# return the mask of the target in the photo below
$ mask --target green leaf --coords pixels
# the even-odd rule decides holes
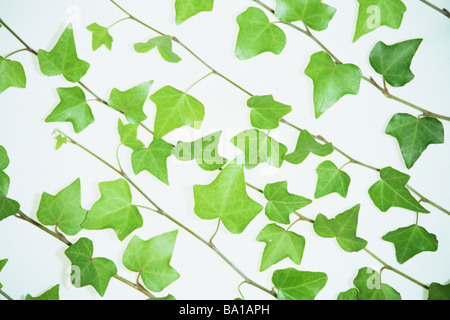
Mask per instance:
[[[399,29],[403,19],[403,16],[407,9],[401,0],[358,0],[359,6],[357,22],[353,42],[355,42],[364,35],[369,33],[382,26],[387,26],[394,29]]]
[[[4,260],[0,260],[0,273],[8,261],[8,259],[2,259]],[[0,289],[4,288],[3,287],[2,283],[0,283]]]
[[[0,145],[0,169],[1,171],[6,169],[9,165],[10,161],[6,150],[3,146]]]
[[[142,148],[144,148],[144,143],[137,138],[137,132],[139,125],[140,124],[127,124],[125,125],[119,118],[118,123],[118,130],[120,138],[121,143],[126,146],[134,150]]]
[[[390,167],[386,167],[381,170],[380,174],[381,180],[377,181],[369,190],[369,195],[376,207],[378,207],[382,212],[386,212],[392,207],[398,207],[421,213],[429,213],[410,193],[406,186],[410,178],[411,177]]]
[[[288,268],[286,269],[277,270],[273,273],[272,282],[278,290],[277,294],[279,300],[314,300],[318,293],[323,289],[326,284],[328,279],[326,274],[321,272],[317,272],[299,271],[293,268]]]
[[[429,293],[428,300],[450,300],[450,284],[444,285],[443,285],[436,283],[432,283],[429,287]]]
[[[41,295],[37,297],[34,297],[28,294],[26,296],[25,300],[40,301],[53,300],[59,300],[59,291],[60,285],[56,285]]]
[[[175,129],[185,126],[189,126],[196,129],[199,129],[203,120],[205,112],[203,104],[193,97],[170,86],[166,86],[153,94],[150,98],[156,105],[157,109],[154,128],[154,134],[156,138],[164,136]]]
[[[320,0],[277,0],[276,7],[275,16],[283,22],[288,22],[303,21],[303,23],[312,29],[317,31],[321,31],[327,29],[330,22],[336,12],[335,8],[325,4]]]
[[[388,84],[394,87],[401,87],[413,80],[415,76],[410,70],[411,62],[423,39],[414,39],[395,44],[391,46],[389,46],[380,41],[375,46],[371,52],[369,57],[371,65],[377,73],[381,74]]]
[[[387,284],[381,283],[381,278],[379,273],[374,270],[370,268],[365,267],[360,269],[353,283],[358,290],[358,300],[401,300],[400,294],[393,288]]]
[[[239,26],[239,32],[235,52],[236,57],[241,60],[246,60],[265,52],[271,52],[277,55],[282,52],[286,44],[286,37],[283,31],[279,27],[274,24],[270,23],[268,18],[262,10],[254,7],[250,7],[236,18]]]
[[[436,252],[438,248],[438,241],[435,235],[430,233],[423,227],[416,225],[412,225],[407,227],[397,229],[388,233],[382,237],[383,240],[394,243],[397,261],[402,264],[421,252],[428,251]]]
[[[143,107],[147,98],[149,94],[150,89],[154,81],[148,81],[143,83],[129,89],[125,91],[121,91],[115,88],[111,92],[108,103],[110,107],[114,109],[124,113],[125,116],[130,123],[140,123],[148,118],[143,111]]]
[[[320,236],[326,238],[335,238],[342,249],[348,252],[356,252],[361,250],[367,246],[367,241],[356,236],[360,206],[359,204],[352,208],[338,215],[332,219],[328,219],[323,214],[319,214],[316,218],[313,226],[316,233]]]
[[[92,241],[86,238],[81,238],[74,244],[67,249],[66,248],[65,254],[72,264],[72,274],[71,278],[74,284],[80,287],[83,287],[89,285],[93,286],[100,296],[104,296],[105,293],[111,278],[117,274],[117,268],[113,261],[105,258],[93,258],[93,254],[94,250]]]
[[[361,70],[356,65],[350,64],[335,64],[334,60],[324,51],[315,53],[311,56],[309,64],[305,70],[305,74],[312,79],[314,88],[313,96],[315,112],[315,117],[318,118],[326,111],[336,103],[343,97],[348,94],[357,95],[359,91],[362,74]]]
[[[74,39],[73,28],[71,24],[69,24],[61,36],[53,49],[49,52],[40,49],[38,52],[38,58],[41,71],[45,76],[52,76],[63,75],[66,80],[74,83],[79,82],[82,77],[86,74],[90,66],[90,64],[78,58]]]
[[[322,144],[316,141],[312,135],[306,130],[302,130],[299,135],[295,149],[292,153],[288,154],[284,157],[287,162],[294,164],[299,164],[303,162],[307,158],[310,153],[323,157],[329,155],[334,151],[333,147],[331,143]]]
[[[352,288],[344,292],[342,292],[338,295],[337,300],[358,300],[358,291],[356,288]]]
[[[22,64],[19,62],[7,59],[0,57],[0,93],[11,87],[22,88],[26,88],[26,76]]]
[[[78,133],[82,131],[95,121],[95,120],[90,107],[87,103],[85,94],[82,89],[77,86],[76,87],[62,88],[57,88],[57,92],[60,98],[60,102],[45,120],[45,122],[68,122],[72,123],[75,132]]]
[[[198,217],[202,219],[211,220],[220,218],[224,225],[231,233],[238,234],[244,231],[247,226],[258,214],[262,210],[262,206],[247,195],[243,166],[232,162],[225,167],[211,184],[207,185],[194,185],[194,196],[195,204],[194,211]]]
[[[325,161],[320,164],[316,170],[318,175],[318,179],[315,192],[315,199],[320,198],[327,195],[335,192],[345,198],[347,196],[349,185],[351,180],[349,175],[345,172],[339,169],[333,162],[329,161]]]
[[[410,169],[430,144],[440,144],[444,143],[444,128],[442,123],[438,119],[430,117],[423,117],[417,118],[408,114],[395,114],[389,123],[386,129],[386,133],[396,138],[400,147],[405,164],[408,169]]]
[[[247,102],[247,107],[252,108],[250,116],[252,126],[259,129],[269,129],[267,130],[278,128],[280,119],[292,111],[291,106],[280,103],[274,100],[272,95],[267,95],[263,96],[254,96],[250,98]]]
[[[55,150],[57,150],[63,146],[61,145],[67,144],[68,142],[68,140],[66,136],[63,136],[60,134],[55,137],[56,141]]]
[[[142,217],[137,207],[131,204],[132,198],[130,188],[127,182],[123,179],[119,179],[114,181],[103,182],[98,185],[101,193],[101,197],[92,207],[82,225],[83,228],[89,230],[101,230],[109,228],[113,229],[116,233],[120,241],[122,241],[135,230],[143,226],[143,221]]]
[[[151,39],[146,42],[134,44],[134,48],[136,52],[141,53],[145,53],[151,50],[157,46],[159,52],[164,60],[168,62],[176,63],[182,60],[178,55],[173,52],[172,47],[172,38],[168,35],[164,36],[159,36]]]
[[[266,163],[274,166],[280,168],[284,160],[284,156],[287,151],[287,147],[283,144],[278,142],[270,137],[265,133],[256,129],[250,129],[240,133],[231,139],[230,142],[243,151],[245,153],[237,160],[245,163],[246,168],[252,169],[261,163]]]
[[[270,184],[267,184],[264,189],[264,195],[268,202],[265,209],[265,213],[268,218],[272,221],[285,224],[290,224],[290,214],[297,210],[302,208],[312,203],[312,200],[293,194],[289,193],[287,189],[288,185],[287,181],[282,181],[274,183]]]
[[[175,0],[176,20],[176,24],[179,25],[188,19],[196,15],[201,12],[208,11],[213,11],[214,0]]]
[[[62,232],[68,235],[73,236],[82,230],[81,225],[86,218],[87,210],[83,209],[81,205],[81,186],[80,179],[76,179],[74,182],[54,196],[44,192],[42,195],[37,213],[37,219],[43,224],[47,226],[52,226],[56,225]]]
[[[194,159],[196,162],[203,170],[212,171],[222,168],[227,163],[227,159],[219,155],[218,146],[222,131],[218,131],[192,142],[185,142],[179,141],[173,151],[176,158],[182,161],[190,161]]]
[[[176,298],[172,295],[170,294],[165,297],[159,297],[149,298],[148,300],[160,301],[167,300],[176,300]]]
[[[113,37],[109,34],[109,29],[101,26],[96,23],[93,23],[87,27],[87,31],[88,30],[92,32],[92,48],[94,51],[101,47],[103,45],[109,50],[113,49],[112,48]]]
[[[131,240],[126,249],[123,256],[123,263],[125,267],[131,271],[139,273],[145,286],[150,290],[156,292],[160,292],[173,282],[179,278],[179,274],[170,264],[178,232],[178,230],[174,230],[154,237],[146,241],[142,240],[138,236],[134,236]]]
[[[14,200],[4,197],[0,197],[0,221],[4,220],[5,219],[18,213],[20,209],[20,204]]]
[[[172,155],[173,147],[172,145],[159,138],[155,138],[151,143],[148,148],[143,148],[134,150],[131,157],[131,161],[133,170],[136,175],[143,171],[147,171],[165,184],[169,185],[167,165],[167,158]]]
[[[290,231],[288,231],[274,224],[269,224],[263,228],[255,240],[266,243],[263,253],[260,270],[261,272],[267,270],[268,268],[289,257],[293,262],[299,265],[301,262],[305,245],[305,238],[302,236]]]
[[[8,175],[2,171],[0,171],[0,197],[6,197],[8,193],[10,184],[10,179]]]

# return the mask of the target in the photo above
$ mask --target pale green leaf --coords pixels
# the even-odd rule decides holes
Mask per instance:
[[[360,269],[356,277],[353,282],[354,286],[358,289],[358,300],[401,300],[401,296],[395,289],[390,286],[386,284],[381,282],[381,277],[379,273],[374,270],[370,268],[365,267]]]
[[[312,135],[306,130],[302,130],[299,135],[295,149],[292,153],[287,154],[284,158],[288,163],[297,164],[301,163],[308,157],[310,153],[323,157],[329,155],[334,151],[333,147],[331,143],[322,144],[316,141]]]
[[[214,0],[175,0],[176,20],[176,24],[179,25],[188,19],[198,14],[198,13],[207,11],[208,12],[213,10]]]
[[[87,31],[88,30],[92,32],[92,48],[94,51],[101,47],[103,45],[109,50],[113,49],[112,48],[113,37],[109,34],[109,29],[101,26],[96,23],[93,23],[87,27]]]
[[[22,64],[19,62],[7,59],[0,57],[0,93],[11,87],[22,88],[26,88],[26,76]]]
[[[34,297],[29,294],[27,294],[25,300],[38,301],[42,301],[59,300],[59,293],[60,285],[56,285],[41,295],[37,297]]]
[[[432,283],[429,287],[429,291],[428,300],[443,300],[447,301],[450,300],[450,284],[444,285],[442,285],[438,283]]]
[[[151,39],[146,42],[142,43],[138,43],[134,44],[134,48],[136,52],[141,53],[145,53],[151,50],[156,47],[164,60],[168,62],[176,63],[182,60],[178,55],[173,52],[172,47],[172,38],[168,35],[163,36],[159,36]]]
[[[292,111],[292,107],[278,102],[274,100],[272,95],[267,95],[263,96],[254,96],[250,98],[247,102],[247,107],[252,108],[250,116],[252,126],[259,129],[269,129],[267,130],[278,128],[280,119]]]
[[[118,123],[118,130],[120,138],[121,143],[126,146],[134,150],[142,148],[144,148],[144,143],[137,138],[137,133],[139,125],[140,124],[127,124],[125,125],[119,118]]]
[[[0,197],[0,221],[1,221],[5,219],[18,213],[20,209],[20,205],[17,201],[4,197]]]
[[[293,268],[286,268],[288,269],[277,270],[273,273],[272,282],[278,291],[277,294],[279,300],[314,300],[318,293],[323,289],[327,282],[328,278],[325,273],[319,272],[299,271]]]
[[[345,172],[339,169],[333,162],[329,161],[325,161],[320,164],[316,170],[318,175],[318,179],[315,192],[315,198],[320,198],[329,194],[333,193],[337,193],[345,198],[347,196],[349,185],[351,180],[349,175]]]

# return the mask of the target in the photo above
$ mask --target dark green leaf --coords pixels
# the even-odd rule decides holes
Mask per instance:
[[[96,23],[93,23],[87,27],[88,30],[92,32],[92,48],[94,51],[101,47],[103,45],[109,50],[113,49],[112,48],[113,37],[109,34],[109,29],[101,26]]]
[[[19,203],[14,200],[4,197],[0,197],[0,221],[4,220],[5,219],[18,213],[20,209],[20,207]]]
[[[176,24],[179,25],[188,19],[196,15],[201,12],[208,11],[213,11],[214,0],[175,0],[176,20]]]
[[[250,98],[247,102],[247,106],[252,109],[250,114],[252,126],[259,129],[269,129],[267,130],[278,128],[280,119],[292,111],[292,107],[278,102],[274,100],[272,95],[267,95],[265,96],[254,96]]]
[[[11,87],[22,88],[26,88],[26,76],[22,65],[20,62],[14,61],[0,57],[0,93]]]

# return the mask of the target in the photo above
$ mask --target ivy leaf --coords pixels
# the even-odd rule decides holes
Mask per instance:
[[[8,259],[2,259],[4,260],[0,260],[0,273],[8,261]],[[1,288],[2,290],[3,286],[0,282],[0,290]]]
[[[0,197],[0,221],[1,221],[5,219],[18,213],[20,209],[20,205],[17,201],[4,197]]]
[[[86,101],[86,97],[82,89],[76,86],[77,87],[61,88],[57,88],[57,92],[60,98],[60,102],[45,120],[45,122],[68,122],[72,123],[75,132],[78,133],[82,131],[95,121],[95,120],[90,107]]]
[[[244,153],[242,157],[246,167],[250,169],[255,167],[261,163],[266,163],[274,166],[280,168],[284,160],[284,156],[287,151],[287,147],[283,144],[278,142],[270,137],[265,133],[256,129],[250,129],[240,133],[231,139],[230,142],[243,151]]]
[[[26,76],[22,64],[19,62],[7,59],[0,56],[0,94],[7,89],[11,87],[22,88],[26,88]]]
[[[173,153],[178,160],[185,161],[190,161],[194,159],[201,169],[208,171],[213,171],[222,168],[227,163],[227,159],[219,155],[218,148],[219,141],[222,131],[218,131],[192,142],[185,142],[179,141],[174,149]]]
[[[168,62],[176,63],[182,60],[178,55],[173,52],[172,47],[172,41],[171,36],[167,35],[159,36],[151,39],[146,42],[142,43],[138,43],[134,44],[134,48],[136,52],[141,53],[145,53],[151,50],[157,46],[159,52],[164,60]]]
[[[310,153],[323,157],[329,155],[334,151],[333,147],[331,143],[322,144],[316,141],[312,135],[306,130],[302,130],[299,135],[295,149],[292,153],[288,154],[284,157],[287,162],[294,164],[299,164],[303,162],[307,158]]]
[[[268,218],[272,221],[284,224],[290,224],[290,214],[312,203],[312,200],[294,194],[288,193],[287,189],[288,185],[287,181],[282,181],[274,183],[271,184],[267,184],[264,189],[264,195],[268,202],[265,209],[265,213]]]
[[[381,170],[380,174],[381,180],[372,185],[369,191],[370,197],[375,205],[384,213],[392,207],[398,207],[421,213],[429,213],[410,193],[406,186],[410,178],[411,177],[390,167],[386,167]]]
[[[314,300],[318,293],[323,289],[326,284],[328,279],[326,274],[321,272],[317,272],[299,271],[293,268],[288,268],[286,269],[277,270],[273,273],[272,282],[278,290],[277,294],[279,300]]]
[[[313,97],[315,109],[315,117],[318,118],[343,97],[348,94],[357,95],[359,91],[362,74],[361,70],[356,66],[352,64],[340,64],[336,65],[332,58],[324,51],[315,53],[311,56],[309,64],[305,70],[305,74],[313,80],[314,90]]]
[[[203,120],[205,112],[203,104],[193,97],[170,86],[166,86],[153,94],[150,98],[156,105],[157,109],[154,128],[154,136],[157,138],[162,137],[175,129],[185,126],[189,126],[196,129],[199,129]]]
[[[333,162],[329,161],[325,161],[320,164],[316,170],[318,175],[318,179],[315,192],[315,199],[320,198],[327,195],[335,192],[345,198],[347,196],[349,185],[351,180],[349,175],[345,172],[339,169]]]
[[[275,16],[283,22],[288,22],[303,21],[303,23],[312,29],[317,31],[321,31],[327,29],[330,22],[336,12],[335,8],[325,4],[320,0],[277,0],[276,7]]]
[[[428,300],[450,300],[450,284],[444,285],[443,285],[436,283],[432,283],[429,287],[429,293]]]
[[[139,273],[145,286],[150,290],[156,292],[160,292],[181,276],[170,264],[178,232],[178,230],[174,230],[157,236],[145,241],[136,236],[132,238],[125,251],[123,257],[123,264],[128,270]]]
[[[59,299],[59,291],[60,285],[56,285],[41,295],[37,297],[32,297],[31,295],[27,294],[25,300],[40,301],[60,300]]]
[[[313,226],[316,233],[320,236],[326,238],[332,238],[336,237],[336,239],[341,248],[347,252],[356,252],[361,250],[367,246],[367,241],[356,236],[356,235],[360,205],[358,204],[352,208],[338,215],[332,219],[328,219],[323,214],[319,214],[316,218]]]
[[[74,83],[79,82],[82,77],[86,74],[90,66],[90,64],[78,58],[74,39],[73,28],[71,24],[69,24],[61,36],[53,49],[49,52],[40,49],[38,52],[38,58],[41,71],[45,76],[52,76],[63,75],[66,80]]]
[[[263,253],[260,270],[261,272],[267,270],[268,268],[289,257],[294,263],[299,264],[301,263],[305,245],[305,238],[291,231],[288,231],[274,224],[269,224],[263,228],[255,240],[266,243]]]
[[[6,150],[3,146],[0,145],[0,171],[2,171],[6,169],[9,165],[10,161]]]
[[[358,300],[401,300],[400,294],[393,288],[387,284],[381,283],[381,278],[379,273],[374,270],[370,268],[365,267],[360,269],[353,283],[358,290]]]
[[[165,297],[159,297],[149,298],[148,300],[160,301],[169,300],[176,300],[176,298],[172,295],[170,294]]]
[[[444,128],[442,123],[438,119],[430,117],[425,117],[417,118],[408,114],[395,114],[389,123],[386,129],[386,133],[396,138],[399,144],[406,167],[410,169],[430,144],[440,144],[444,143]]]
[[[213,11],[214,0],[175,0],[176,20],[176,24],[179,25],[188,19],[196,15],[201,12],[208,11]]]
[[[337,300],[358,300],[358,291],[356,288],[352,288],[344,292],[342,292],[338,295]]]
[[[247,107],[252,108],[250,116],[252,126],[259,129],[269,129],[267,130],[278,128],[280,119],[292,111],[292,107],[278,102],[274,100],[272,95],[267,95],[263,96],[254,96],[250,98],[247,102]]]
[[[126,146],[134,150],[142,148],[144,148],[144,143],[137,138],[137,132],[139,124],[127,124],[125,125],[119,118],[118,123],[118,130],[120,138],[121,143]]]
[[[93,258],[93,254],[94,250],[92,241],[86,238],[81,238],[74,244],[67,249],[66,248],[65,254],[72,264],[72,274],[71,279],[73,279],[75,285],[82,287],[89,285],[93,286],[99,295],[103,297],[109,284],[111,278],[117,274],[117,268],[113,261],[105,258]]]
[[[382,26],[387,26],[394,29],[399,29],[403,19],[403,16],[407,9],[401,0],[358,0],[359,6],[357,22],[353,42],[355,42],[364,35],[369,33]]]
[[[89,230],[101,230],[109,228],[113,229],[116,233],[120,241],[122,241],[135,230],[143,226],[143,221],[142,217],[137,207],[131,204],[132,198],[130,188],[127,182],[123,179],[119,179],[114,181],[103,182],[98,185],[101,193],[101,197],[92,207],[82,225],[83,228]]]
[[[93,51],[95,51],[103,45],[109,50],[113,49],[112,48],[113,37],[109,34],[109,29],[101,26],[96,23],[93,23],[87,27],[87,30],[91,31],[93,35],[92,42],[92,47]]]
[[[81,186],[80,179],[76,179],[74,182],[54,196],[44,192],[42,195],[37,213],[37,219],[43,224],[47,226],[52,226],[56,225],[62,232],[68,235],[73,236],[82,230],[81,225],[86,218],[87,210],[83,209],[81,205]]]
[[[194,198],[195,204],[194,211],[198,217],[202,219],[211,220],[220,218],[224,225],[231,233],[236,234],[242,233],[247,226],[258,214],[262,210],[262,206],[247,195],[243,166],[232,162],[225,167],[211,184],[207,185],[194,185]]]
[[[154,81],[148,81],[143,83],[129,89],[125,91],[121,91],[115,88],[111,92],[108,103],[110,107],[114,109],[124,113],[125,116],[130,123],[140,123],[148,118],[143,111],[143,107],[147,98],[149,94],[150,89]]]
[[[435,235],[430,233],[423,227],[416,225],[412,225],[407,227],[397,229],[388,233],[382,237],[383,240],[394,243],[397,261],[402,264],[421,252],[428,251],[436,252],[438,248],[438,241]]]
[[[56,139],[55,150],[57,150],[61,148],[62,146],[63,145],[68,143],[68,140],[66,136],[61,136],[63,135],[59,134],[54,138]]]
[[[286,44],[286,37],[283,31],[277,25],[270,23],[266,15],[260,8],[250,7],[236,18],[239,26],[239,32],[235,52],[236,57],[241,60],[246,60],[265,52],[271,52],[277,55],[282,52]]]

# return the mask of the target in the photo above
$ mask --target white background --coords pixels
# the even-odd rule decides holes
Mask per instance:
[[[304,35],[284,26],[288,44],[280,56],[267,53],[247,61],[239,61],[233,54],[238,31],[236,17],[254,2],[247,0],[216,0],[213,13],[202,13],[179,26],[175,25],[174,0],[119,1],[132,13],[152,26],[177,37],[214,67],[253,93],[258,95],[273,94],[276,100],[293,106],[293,111],[285,119],[315,134],[320,134],[357,159],[378,167],[391,166],[412,176],[410,185],[445,208],[450,208],[450,144],[430,146],[410,171],[405,168],[396,140],[383,132],[394,113],[405,112],[418,115],[414,110],[387,99],[373,87],[362,81],[359,96],[346,96],[317,120],[313,116],[312,81],[303,73],[311,55],[321,49]],[[78,177],[82,180],[82,205],[88,209],[99,198],[98,183],[118,179],[116,174],[83,151],[70,144],[54,151],[55,141],[50,133],[58,127],[115,165],[115,150],[119,142],[117,127],[118,114],[101,104],[91,103],[96,122],[80,134],[75,135],[70,124],[43,123],[45,118],[59,102],[55,88],[73,86],[60,76],[49,78],[40,73],[36,57],[23,51],[11,58],[23,63],[27,76],[27,89],[9,89],[0,95],[0,142],[8,151],[12,163],[6,171],[11,178],[10,197],[19,201],[24,212],[34,218],[42,191],[55,194]],[[183,90],[209,71],[175,43],[174,50],[184,59],[176,65],[165,62],[155,50],[145,54],[135,54],[132,44],[157,36],[149,30],[131,21],[122,22],[110,29],[114,40],[112,53],[103,47],[94,53],[91,48],[91,33],[84,28],[94,22],[108,26],[125,15],[108,1],[0,0],[0,16],[34,49],[51,50],[69,21],[77,22],[76,39],[79,57],[92,65],[82,81],[105,100],[114,86],[122,91],[147,80],[156,80],[151,93],[168,84]],[[315,33],[342,61],[357,64],[366,76],[380,78],[367,63],[370,51],[379,39],[389,44],[420,37],[425,38],[413,61],[412,69],[417,78],[403,88],[391,92],[437,113],[449,115],[450,24],[448,19],[416,0],[405,0],[407,10],[400,31],[383,27],[352,43],[357,13],[357,1],[328,1],[338,10],[327,31]],[[401,209],[392,209],[382,214],[371,201],[366,190],[379,179],[375,172],[355,165],[347,165],[344,170],[352,177],[348,198],[344,199],[336,194],[323,197],[300,212],[313,219],[320,212],[331,218],[359,203],[361,207],[358,235],[369,241],[368,248],[389,263],[424,283],[438,282],[444,284],[449,281],[450,253],[449,216],[428,205],[431,214],[420,216],[419,224],[438,236],[439,250],[435,253],[424,252],[399,267],[396,261],[393,245],[380,239],[386,232],[415,223],[415,213]],[[335,240],[319,238],[308,223],[297,223],[292,229],[306,238],[306,249],[300,267],[286,260],[260,274],[259,266],[264,244],[255,241],[257,234],[269,222],[262,211],[241,235],[232,235],[222,226],[214,242],[236,265],[254,280],[270,288],[272,271],[295,266],[298,270],[327,272],[329,281],[316,299],[335,299],[339,292],[349,289],[359,268],[369,266],[379,270],[381,265],[364,252],[349,254],[340,249]],[[56,284],[61,283],[61,299],[100,299],[92,286],[74,290],[68,283],[69,260],[64,255],[64,245],[31,225],[12,217],[0,223],[0,258],[10,260],[0,275],[5,291],[18,300],[28,293],[37,296]],[[171,264],[182,276],[161,294],[173,293],[178,299],[232,299],[238,296],[237,288],[242,279],[210,249],[185,232],[180,230]],[[197,138],[220,129],[224,131],[221,142],[223,155],[230,158],[239,153],[228,141],[237,132],[251,127],[245,95],[219,77],[210,76],[189,91],[206,106],[206,113],[202,130],[178,129],[165,137],[170,142]],[[171,157],[168,163],[170,188],[146,172],[134,178],[159,206],[207,239],[211,236],[216,226],[216,221],[202,221],[193,212],[193,184],[210,184],[218,172],[204,172],[193,162],[180,162]],[[313,199],[317,177],[314,169],[324,160],[312,155],[298,167],[287,163],[278,171],[263,165],[246,173],[247,181],[262,188],[267,183],[288,180],[290,192]],[[112,230],[80,232],[72,241],[84,236],[94,240],[95,255],[115,260],[121,276],[133,281],[137,275],[123,268],[121,257],[130,237],[120,243]],[[384,271],[382,280],[397,289],[404,299],[423,299],[428,295],[422,288],[390,271]],[[145,239],[176,229],[176,225],[152,213],[141,210],[146,225],[135,233]],[[104,299],[141,299],[146,297],[112,278]],[[299,133],[284,125],[270,134],[288,146],[290,153],[294,148]],[[0,31],[0,54],[4,55],[22,47],[3,27]],[[244,284],[242,291],[247,299],[270,299],[270,295]],[[152,128],[156,107],[149,99],[144,109],[149,117],[145,124]],[[131,175],[130,152],[124,148],[121,152],[122,164]],[[335,154],[329,157],[338,167],[347,161],[341,155]],[[250,189],[249,196],[265,205],[264,196]],[[134,204],[148,204],[138,194],[134,193]],[[450,126],[445,122],[446,140],[450,140]],[[140,137],[148,143],[152,138],[141,131]],[[436,1],[437,5],[450,7],[450,1]],[[265,1],[274,8],[276,1]],[[277,19],[269,14],[271,22]]]

